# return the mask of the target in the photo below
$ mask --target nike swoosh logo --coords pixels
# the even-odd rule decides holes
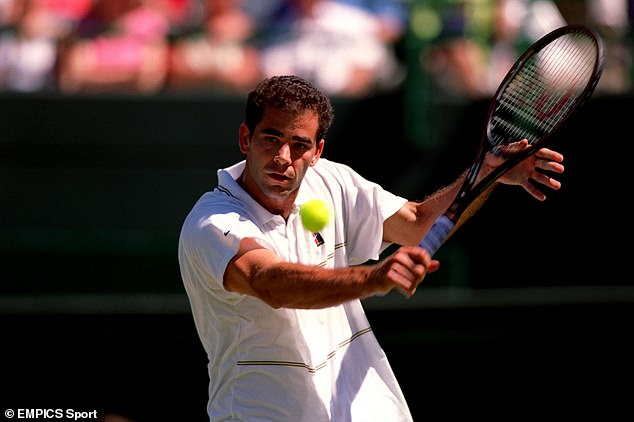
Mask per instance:
[[[224,234],[224,236],[227,236],[230,232],[230,230],[228,230],[222,234]]]

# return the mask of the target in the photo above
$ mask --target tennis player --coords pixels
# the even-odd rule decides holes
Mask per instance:
[[[179,244],[179,259],[182,277],[191,305],[196,328],[208,356],[209,388],[208,413],[211,421],[391,421],[412,421],[411,413],[389,363],[366,318],[360,299],[395,289],[411,297],[427,273],[437,270],[439,263],[417,246],[436,218],[449,206],[465,175],[422,202],[411,202],[365,179],[348,166],[321,158],[333,111],[330,100],[310,83],[293,75],[266,78],[248,95],[244,121],[239,128],[239,147],[246,159],[218,172],[218,187],[202,195],[183,223]],[[536,169],[563,172],[561,154],[544,148],[517,166],[500,181],[522,186],[540,201],[546,198],[533,182],[558,190],[560,183]],[[335,213],[324,230],[314,234],[304,228],[298,215],[299,205],[311,199],[323,199]],[[392,254],[376,263],[360,265],[377,258],[389,244],[403,245]],[[492,156],[482,169],[485,173],[498,164]],[[359,153],[366,153],[359,142]]]

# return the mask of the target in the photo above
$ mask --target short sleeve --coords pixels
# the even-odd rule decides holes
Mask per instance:
[[[224,273],[228,264],[238,251],[240,241],[247,237],[253,237],[266,247],[269,245],[263,237],[261,231],[246,212],[241,212],[240,208],[219,205],[209,206],[201,205],[194,208],[183,224],[179,240],[179,259],[182,276],[186,283],[200,284],[206,289],[213,291],[217,296],[231,294],[224,289],[223,282]]]

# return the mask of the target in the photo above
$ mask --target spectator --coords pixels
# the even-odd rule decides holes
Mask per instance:
[[[2,21],[2,32],[0,36],[0,86],[9,90],[31,92],[57,89],[56,74],[59,42],[73,32],[78,21],[89,9],[91,0],[2,0],[0,4],[0,14]]]
[[[391,44],[395,44],[401,41],[405,33],[408,20],[408,9],[404,0],[336,0],[342,3],[362,8],[368,11],[376,16],[379,22],[379,38],[385,42]]]
[[[253,86],[260,77],[258,50],[250,43],[255,31],[255,25],[251,16],[242,9],[242,0],[205,0],[205,12],[204,19],[198,30],[173,42],[169,62],[168,90],[223,90],[245,92]]]
[[[494,33],[488,66],[488,93],[492,94],[515,61],[523,51],[544,35],[558,27],[566,25],[565,20],[555,3],[550,0],[495,0]]]
[[[168,42],[167,38],[170,28],[170,22],[160,2],[149,0],[95,0],[92,12],[82,23],[77,39],[70,43],[62,54],[60,70],[60,88],[64,93],[121,91],[126,92],[153,93],[162,89],[168,69]]]
[[[442,19],[442,31],[432,46],[424,51],[422,55],[423,69],[428,72],[436,87],[443,95],[457,98],[478,99],[492,95],[504,76],[518,57],[529,45],[548,32],[567,23],[556,6],[551,0],[495,0],[492,19],[492,27],[488,29],[492,35],[490,38],[481,37],[479,41],[475,35],[466,29],[470,27],[468,5],[466,1],[460,1],[445,7],[440,12]]]
[[[390,44],[381,39],[381,25],[376,16],[364,9],[332,0],[285,0],[275,15],[270,30],[265,31],[261,51],[262,72],[266,76],[281,74],[294,74],[310,80],[327,93],[333,95],[358,97],[394,88],[403,80],[403,71]]]
[[[632,53],[631,30],[628,14],[634,12],[633,0],[588,0],[588,14],[591,25],[601,33],[605,46],[605,63],[602,76],[597,87],[598,91],[617,93],[626,92],[631,89],[631,73]]]

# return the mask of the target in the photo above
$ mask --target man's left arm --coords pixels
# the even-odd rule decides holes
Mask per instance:
[[[446,211],[458,194],[466,176],[466,171],[450,185],[439,190],[423,201],[417,202],[409,201],[394,214],[385,221],[383,227],[385,241],[402,245],[414,246],[420,243],[438,217]],[[546,199],[546,195],[539,188],[539,184],[557,191],[561,187],[561,183],[544,172],[559,173],[564,173],[563,155],[555,151],[545,148],[540,148],[535,154],[531,155],[516,165],[481,195],[470,205],[457,222],[454,230],[463,224],[480,209],[496,185],[501,184],[520,186],[536,199],[542,201]],[[483,164],[478,180],[480,180],[504,162],[504,159],[489,152]],[[529,148],[528,141],[524,140],[510,145],[509,153]]]

